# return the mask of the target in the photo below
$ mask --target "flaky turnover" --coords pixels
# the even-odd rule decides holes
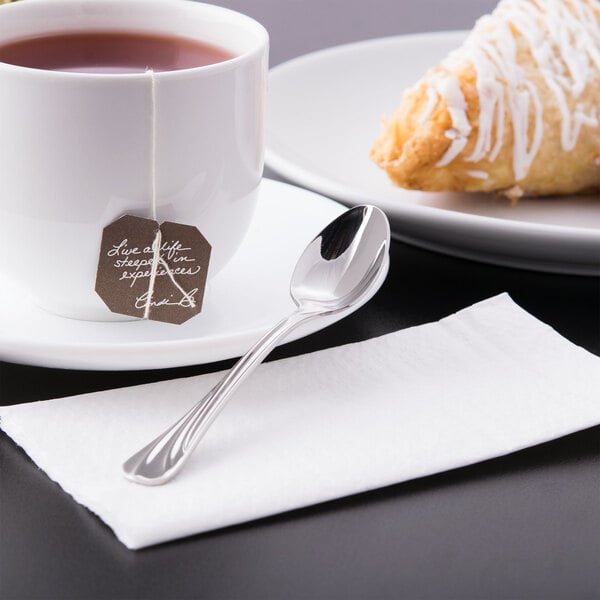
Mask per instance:
[[[435,191],[502,191],[510,196],[567,194],[600,190],[600,0],[502,0],[493,13],[480,19],[464,43],[404,94],[398,110],[389,121],[384,122],[384,130],[371,151],[370,157],[386,171],[394,183],[405,188]]]

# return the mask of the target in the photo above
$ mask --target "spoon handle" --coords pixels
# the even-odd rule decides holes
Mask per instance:
[[[280,340],[286,337],[289,333],[302,324],[321,315],[321,312],[298,310],[278,323],[263,336],[234,366],[223,379],[182,417],[162,434],[129,458],[123,465],[124,474],[129,480],[146,485],[160,485],[170,480],[183,466],[228,400],[246,378],[266,357]]]

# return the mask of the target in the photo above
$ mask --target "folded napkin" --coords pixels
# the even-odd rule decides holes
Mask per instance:
[[[121,462],[178,417],[222,377],[214,374],[10,407],[0,408],[1,426],[53,480],[78,501],[104,520],[127,547],[134,549],[270,515],[458,467],[511,452],[600,423],[600,359],[574,345],[518,307],[506,294],[480,303],[435,323],[412,328],[374,339],[262,365],[224,409],[184,470],[169,485],[148,488],[127,481],[121,474]]]

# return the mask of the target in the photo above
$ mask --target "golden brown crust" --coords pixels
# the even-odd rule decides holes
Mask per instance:
[[[528,79],[538,88],[543,105],[543,141],[524,179],[516,180],[513,167],[513,126],[508,109],[504,111],[506,123],[500,152],[492,162],[486,159],[473,162],[465,160],[473,151],[478,136],[480,107],[476,81],[477,76],[473,63],[466,59],[451,69],[441,66],[431,70],[419,83],[405,94],[397,111],[389,121],[384,121],[384,131],[376,141],[370,153],[371,158],[384,169],[395,184],[405,188],[429,191],[508,191],[518,184],[524,195],[542,195],[567,194],[600,190],[600,127],[582,126],[575,149],[569,152],[563,151],[561,140],[561,114],[554,95],[548,87],[524,38],[513,28],[513,34],[517,42],[519,64],[525,69]],[[458,81],[466,102],[466,113],[472,128],[468,136],[466,146],[455,159],[445,166],[436,166],[452,143],[445,134],[452,126],[451,116],[443,98],[439,97],[429,117],[421,123],[420,117],[427,108],[429,82],[439,73],[453,75]],[[577,102],[597,106],[600,118],[600,72],[598,68]],[[534,115],[529,114],[529,125],[533,129]],[[482,172],[487,174],[487,178],[482,178]]]

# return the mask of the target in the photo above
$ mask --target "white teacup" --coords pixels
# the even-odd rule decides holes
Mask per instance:
[[[182,0],[28,0],[0,7],[0,45],[14,40],[52,33],[95,31],[153,32],[196,39],[231,52],[235,58],[202,67],[154,73],[155,127],[152,127],[152,83],[149,74],[92,74],[25,68],[0,62],[0,274],[16,282],[38,305],[57,314],[78,319],[117,320],[124,318],[110,312],[93,289],[103,227],[126,213],[150,218],[154,167],[157,220],[196,225],[213,247],[208,278],[214,276],[234,254],[250,225],[263,168],[264,139],[263,126],[269,37],[262,26],[247,16],[219,7]],[[152,130],[156,133],[156,156],[152,160]]]

